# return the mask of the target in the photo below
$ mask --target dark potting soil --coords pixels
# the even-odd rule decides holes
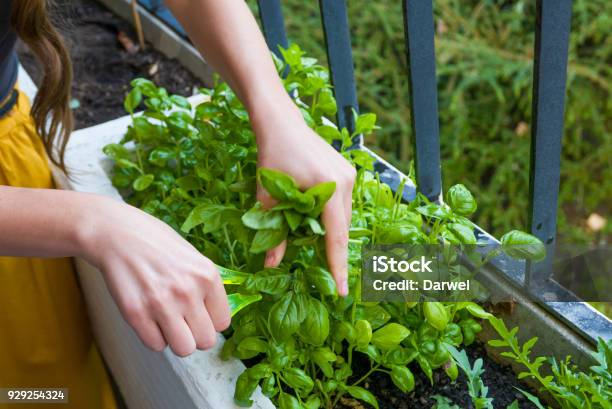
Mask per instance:
[[[95,125],[124,115],[123,98],[129,90],[129,82],[136,77],[144,77],[167,89],[171,93],[189,96],[193,94],[194,87],[201,87],[202,83],[176,60],[168,58],[156,51],[149,43],[144,51],[133,49],[138,43],[136,34],[129,23],[123,20],[93,0],[62,0],[55,2],[51,9],[52,18],[62,33],[70,50],[74,68],[74,77],[72,85],[73,108],[77,129]],[[39,85],[42,72],[33,55],[24,45],[18,45],[19,60],[35,82]]]
[[[435,371],[433,387],[415,362],[409,366],[415,377],[415,389],[409,393],[403,393],[394,385],[390,377],[384,373],[376,372],[360,385],[373,393],[377,398],[381,409],[429,409],[436,403],[432,396],[437,395],[445,396],[460,408],[469,409],[473,408],[468,392],[465,375],[459,370],[457,381],[453,384],[441,368]],[[471,365],[477,358],[483,358],[483,366],[485,371],[482,377],[483,382],[488,388],[488,396],[493,398],[493,404],[494,408],[504,409],[516,399],[521,409],[537,408],[523,396],[515,387],[520,388],[534,394],[533,390],[519,382],[510,367],[500,365],[488,358],[484,346],[478,342],[466,348]],[[357,380],[369,370],[369,364],[366,358],[361,354],[356,354],[353,369],[356,373],[351,378]],[[370,405],[349,397],[343,397],[336,408],[345,409],[371,409]]]

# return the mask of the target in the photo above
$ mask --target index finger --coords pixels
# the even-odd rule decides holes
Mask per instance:
[[[322,220],[326,230],[325,241],[326,239],[326,249],[328,264],[336,282],[339,295],[344,296],[348,295],[348,228],[343,200],[341,196],[336,194],[332,198],[325,206],[322,216]]]

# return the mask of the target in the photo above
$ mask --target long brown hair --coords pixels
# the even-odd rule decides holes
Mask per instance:
[[[49,19],[46,0],[13,0],[11,16],[11,23],[18,36],[30,49],[35,55],[43,69],[43,77],[33,104],[31,111],[37,130],[43,141],[47,154],[52,162],[65,171],[64,155],[66,146],[73,127],[73,116],[69,105],[70,101],[70,91],[72,79],[72,68],[69,54],[65,46],[62,38]]]

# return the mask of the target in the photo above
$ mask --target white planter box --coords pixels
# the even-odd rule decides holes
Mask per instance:
[[[162,353],[153,352],[145,347],[122,317],[104,282],[100,272],[84,261],[76,259],[76,263],[82,289],[84,293],[97,342],[127,404],[130,409],[188,409],[203,408],[220,409],[237,407],[232,399],[236,379],[245,367],[239,360],[221,361],[218,356],[224,338],[219,334],[220,341],[214,349],[205,352],[199,351],[186,358],[177,357],[168,348]],[[102,152],[103,145],[120,141],[131,119],[127,116],[99,125],[74,132],[66,151],[66,160],[71,176],[70,181],[56,171],[56,182],[59,188],[99,194],[122,200],[121,196],[113,186],[107,174],[112,165]],[[270,400],[258,389],[254,395],[254,408],[275,408]],[[195,105],[203,97],[195,96],[189,99]]]

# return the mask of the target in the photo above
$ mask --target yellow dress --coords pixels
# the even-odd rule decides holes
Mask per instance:
[[[0,387],[52,387],[69,389],[69,404],[0,404],[0,409],[41,409],[47,407],[73,409],[115,409],[116,405],[107,373],[93,339],[84,303],[70,259],[48,259],[0,257]],[[53,188],[53,183],[44,148],[29,114],[30,106],[26,96],[20,93],[17,103],[9,113],[0,119],[0,185],[36,188]]]

